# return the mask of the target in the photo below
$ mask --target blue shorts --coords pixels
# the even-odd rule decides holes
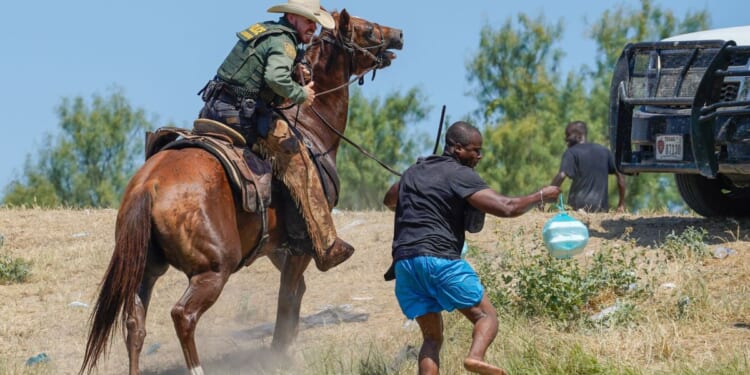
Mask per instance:
[[[480,303],[484,293],[484,289],[476,273],[468,262],[462,259],[453,260],[427,256],[420,256],[397,261],[395,267],[396,280],[395,285],[395,294],[401,309],[408,319],[413,319],[431,312],[451,311],[471,307]]]

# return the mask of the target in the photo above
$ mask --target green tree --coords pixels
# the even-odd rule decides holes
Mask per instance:
[[[22,178],[12,181],[6,186],[3,203],[7,205],[31,205],[45,207],[65,206],[72,207],[114,207],[118,205],[120,197],[137,164],[142,162],[144,131],[152,128],[151,123],[147,121],[143,109],[132,109],[120,89],[114,89],[108,97],[93,95],[90,107],[80,96],[73,99],[64,98],[57,110],[60,120],[60,133],[55,136],[47,134],[35,162],[30,155],[26,158]]]
[[[425,108],[423,95],[419,89],[414,88],[403,94],[396,92],[389,95],[382,101],[378,98],[368,99],[363,96],[361,90],[354,88],[350,98],[347,137],[377,158],[397,171],[401,171],[413,162],[417,148],[423,146],[417,144],[414,137],[409,135],[408,124],[413,124],[425,118],[428,108]],[[341,192],[338,207],[346,209],[356,210],[371,209],[383,209],[382,198],[387,189],[397,178],[375,161],[370,159],[345,141],[337,154],[337,166],[341,183]]]
[[[483,110],[484,120],[490,123],[519,119],[535,112],[553,110],[549,97],[555,94],[559,78],[555,73],[563,53],[558,49],[553,48],[555,42],[559,41],[563,28],[562,24],[545,25],[541,16],[534,21],[523,13],[517,17],[519,30],[515,31],[511,17],[496,31],[489,25],[483,26],[480,32],[479,51],[467,65],[469,81],[479,86],[475,96]]]

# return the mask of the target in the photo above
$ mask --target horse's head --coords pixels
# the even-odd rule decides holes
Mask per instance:
[[[400,29],[380,25],[358,17],[350,16],[346,9],[339,12],[331,12],[336,24],[333,29],[323,28],[312,42],[305,55],[307,62],[312,68],[310,79],[314,81],[314,87],[316,94],[314,105],[294,110],[290,108],[287,113],[305,134],[318,145],[317,150],[324,150],[323,154],[331,160],[335,160],[337,148],[347,123],[348,113],[349,85],[357,81],[363,83],[363,76],[369,72],[382,68],[389,66],[396,56],[391,50],[395,49],[400,50],[403,46],[403,35]]]
[[[387,67],[396,56],[392,49],[400,50],[403,46],[403,34],[401,30],[371,22],[359,17],[351,16],[345,9],[340,12],[332,12],[337,27],[333,29],[323,29],[320,34],[319,40],[325,43],[332,44],[339,53],[333,53],[330,57],[339,56],[349,58],[347,69],[344,73],[347,77],[362,74],[372,70]]]

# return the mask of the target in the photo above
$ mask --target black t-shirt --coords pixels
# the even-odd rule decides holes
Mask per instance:
[[[489,188],[483,179],[471,168],[463,165],[451,156],[432,156],[419,161],[404,172],[400,180],[398,203],[396,208],[393,253],[394,260],[404,259],[422,255],[427,255],[450,259],[459,259],[464,239],[464,214],[469,205],[465,198],[478,191]]]
[[[608,197],[608,175],[616,172],[613,156],[608,149],[600,145],[592,143],[581,143],[568,148],[563,155],[560,168],[572,181],[568,197],[568,204],[575,209],[583,209],[590,212],[605,211],[609,210]]]

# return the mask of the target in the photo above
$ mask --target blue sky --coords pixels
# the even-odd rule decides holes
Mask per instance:
[[[255,22],[276,18],[266,8],[286,0],[203,1],[189,0],[134,0],[113,2],[104,0],[35,1],[5,1],[0,7],[0,109],[3,133],[0,137],[0,190],[21,174],[25,157],[35,153],[41,146],[45,133],[58,133],[58,118],[55,112],[63,97],[82,96],[88,100],[95,93],[107,96],[114,85],[121,87],[132,106],[143,109],[161,125],[172,122],[182,127],[191,124],[202,103],[195,94],[213,74],[233,44],[235,32]],[[594,45],[583,33],[604,11],[620,4],[638,8],[638,0],[575,0],[561,1],[535,0],[513,1],[467,0],[429,5],[436,2],[382,0],[374,1],[323,0],[323,6],[333,10],[347,9],[350,13],[381,24],[401,28],[404,32],[405,46],[392,66],[378,73],[375,81],[367,81],[362,91],[370,98],[418,86],[427,95],[431,113],[427,121],[413,125],[433,139],[442,105],[447,104],[447,114],[455,119],[475,109],[475,101],[465,94],[471,89],[466,80],[465,63],[477,50],[480,27],[486,24],[498,25],[521,12],[534,17],[542,13],[549,22],[563,19],[565,30],[561,47],[566,50],[565,71],[593,61]],[[674,11],[681,18],[687,11],[710,10],[714,28],[748,24],[750,2],[731,0],[654,0],[655,4]]]

